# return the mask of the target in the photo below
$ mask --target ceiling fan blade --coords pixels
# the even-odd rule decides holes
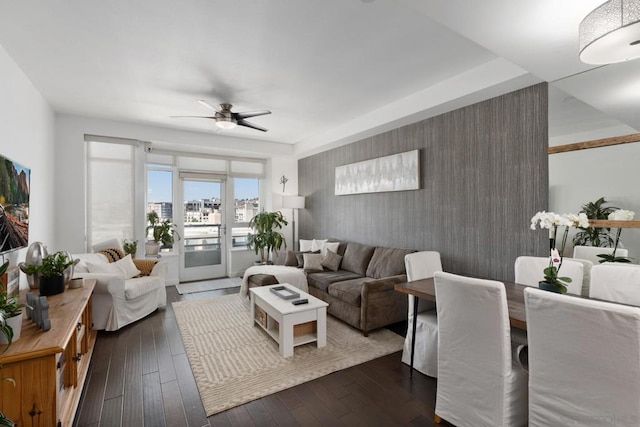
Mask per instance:
[[[206,101],[204,100],[198,100],[197,102],[202,105],[217,112],[219,111],[218,108],[215,107]]]
[[[269,130],[246,121],[242,119],[238,119],[240,120],[237,120],[237,125],[242,126],[248,127],[254,129],[264,132],[266,132]]]
[[[214,119],[217,117],[213,116],[169,116],[172,118],[199,118]]]
[[[267,110],[262,110],[258,111],[244,112],[234,113],[237,120],[238,119],[242,119],[254,117],[271,114],[271,111]]]

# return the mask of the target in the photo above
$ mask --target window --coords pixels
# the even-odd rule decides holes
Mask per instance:
[[[147,199],[146,214],[154,210],[159,216],[160,221],[168,220],[173,223],[173,172],[170,166],[154,164],[147,164]]]
[[[234,212],[234,219],[232,229],[232,237],[233,247],[246,247],[247,234],[250,232],[249,222],[260,210],[259,190],[260,186],[260,179],[256,178],[233,178]]]

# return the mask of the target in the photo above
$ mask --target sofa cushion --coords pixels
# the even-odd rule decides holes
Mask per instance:
[[[301,239],[299,241],[299,248],[301,252],[309,252],[312,250],[313,240],[309,240]]]
[[[297,255],[301,253],[300,251],[287,251],[284,265],[286,266],[290,266],[297,267],[299,266],[297,259]]]
[[[323,271],[322,261],[323,257],[321,254],[309,253],[305,253],[303,256],[304,262],[303,267],[305,272],[316,271]]]
[[[375,248],[373,247],[357,243],[348,243],[344,255],[341,266],[343,270],[348,270],[363,276],[366,274],[367,269]]]
[[[309,273],[307,276],[308,287],[314,287],[324,292],[327,292],[328,286],[333,283],[348,280],[354,279],[362,277],[362,276],[352,272],[344,270],[339,270],[335,272],[331,271],[326,271],[314,273]]]
[[[370,262],[366,271],[366,276],[378,279],[391,276],[401,275],[406,273],[404,258],[406,255],[416,251],[411,249],[404,249],[380,247],[376,247]]]
[[[335,252],[328,250],[323,257],[321,262],[322,266],[329,270],[334,271],[338,270],[343,257],[339,255]]]
[[[150,292],[155,291],[164,286],[164,282],[161,278],[152,276],[144,276],[130,279],[125,281],[125,297],[128,301],[139,297],[145,295]]]
[[[328,294],[348,304],[356,307],[361,305],[361,295],[363,284],[371,280],[371,278],[365,277],[360,277],[360,278],[338,282],[329,285],[328,290]]]

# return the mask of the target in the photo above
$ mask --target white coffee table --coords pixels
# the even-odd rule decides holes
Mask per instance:
[[[326,313],[327,303],[288,284],[280,284],[251,288],[249,292],[251,301],[250,318],[251,324],[257,324],[269,334],[279,345],[279,351],[282,357],[289,357],[293,356],[295,346],[316,342],[318,348],[326,346]],[[270,288],[283,286],[292,291],[299,293],[300,297],[290,300],[285,300],[273,293]],[[308,304],[296,305],[291,303],[298,299],[308,299]]]

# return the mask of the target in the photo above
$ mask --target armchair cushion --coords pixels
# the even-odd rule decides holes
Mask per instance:
[[[103,273],[119,275],[126,279],[130,279],[140,275],[141,273],[133,262],[131,256],[127,254],[127,256],[115,262],[109,263],[95,263],[87,262],[87,266],[90,273]]]

